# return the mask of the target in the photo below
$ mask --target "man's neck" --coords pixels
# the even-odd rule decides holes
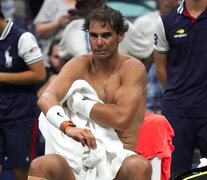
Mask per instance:
[[[96,59],[97,60],[93,59],[93,63],[94,67],[96,70],[98,72],[102,74],[111,74],[113,72],[117,65],[118,61],[117,55],[116,57],[114,57],[107,61],[104,61]]]
[[[6,20],[2,19],[0,19],[0,36],[2,34],[8,23]]]
[[[206,8],[207,4],[207,0],[186,0],[185,5],[186,3],[186,7],[188,11],[191,15],[192,16],[195,18],[197,18]]]
[[[172,8],[171,9],[169,8],[162,7],[162,9],[161,7],[159,11],[160,15],[162,15],[167,12],[171,10]]]
[[[167,12],[171,10],[177,6],[178,4],[178,0],[175,0],[170,2],[169,0],[167,4],[167,2],[164,2],[160,3],[159,11],[160,15],[162,15]]]

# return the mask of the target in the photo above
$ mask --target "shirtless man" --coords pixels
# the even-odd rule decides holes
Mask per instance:
[[[90,130],[86,129],[76,128],[70,122],[66,126],[67,117],[63,120],[55,114],[62,109],[58,103],[65,95],[75,80],[82,79],[87,81],[94,89],[97,92],[98,96],[105,104],[97,103],[95,104],[87,103],[88,113],[91,119],[102,126],[114,128],[127,151],[133,154],[125,158],[115,179],[120,180],[149,180],[151,177],[151,166],[148,160],[132,152],[135,149],[140,128],[144,118],[146,95],[147,91],[146,86],[146,71],[144,65],[138,60],[132,57],[118,53],[118,44],[124,39],[124,34],[128,28],[124,21],[123,17],[119,11],[114,10],[108,6],[104,6],[91,11],[84,25],[84,30],[89,32],[89,39],[92,51],[92,54],[87,54],[73,59],[64,66],[57,77],[46,90],[40,98],[38,104],[44,114],[48,117],[54,114],[54,118],[47,118],[51,123],[56,124],[57,128],[62,129],[66,135],[81,143],[84,147],[86,144],[89,148],[96,149],[96,141]],[[75,178],[72,170],[63,156],[55,154],[51,154],[40,157],[31,163],[29,175],[29,180],[39,179],[56,180],[74,180]]]

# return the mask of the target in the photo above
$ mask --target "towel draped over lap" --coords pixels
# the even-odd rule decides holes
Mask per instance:
[[[48,122],[46,118],[43,113],[40,114],[39,121],[39,127],[43,136],[45,140],[52,148],[54,153],[61,154],[67,161],[74,173],[79,174],[83,168],[86,172],[86,176],[84,176],[84,180],[111,180],[115,178],[118,171],[125,157],[124,154],[123,145],[114,129],[101,126],[96,123],[92,120],[86,117],[79,113],[74,113],[68,108],[64,106],[64,111],[71,121],[79,128],[89,128],[96,139],[97,149],[91,151],[87,146],[83,147],[80,142],[78,142],[67,136],[65,134]],[[83,97],[95,101],[99,103],[103,103],[98,97],[94,89],[84,80],[75,80],[71,87],[65,96],[60,102],[61,106],[66,100],[68,105],[71,105],[75,100],[81,100],[76,97]]]

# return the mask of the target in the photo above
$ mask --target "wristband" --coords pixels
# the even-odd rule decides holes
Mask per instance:
[[[90,113],[93,107],[97,102],[96,101],[88,100],[89,99],[85,100],[83,99],[79,104],[78,108],[78,112],[85,116],[86,117],[90,119]]]
[[[56,128],[61,129],[61,124],[66,121],[69,121],[69,119],[67,115],[65,113],[62,107],[58,105],[54,105],[56,106],[51,107],[46,114],[46,117],[49,122],[56,127]]]
[[[68,99],[67,101],[67,105],[72,112],[75,113],[79,112],[81,114],[90,119],[90,113],[93,106],[97,103],[98,103],[97,101],[89,99],[90,98],[85,97],[81,94],[79,93],[75,93],[72,98],[73,99]]]
[[[66,121],[62,123],[60,127],[61,131],[64,133],[65,133],[65,129],[69,126],[77,126],[70,121]]]

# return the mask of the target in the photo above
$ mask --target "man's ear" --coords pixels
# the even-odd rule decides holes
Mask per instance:
[[[118,41],[121,42],[123,40],[125,33],[126,32],[120,32],[118,35]]]

